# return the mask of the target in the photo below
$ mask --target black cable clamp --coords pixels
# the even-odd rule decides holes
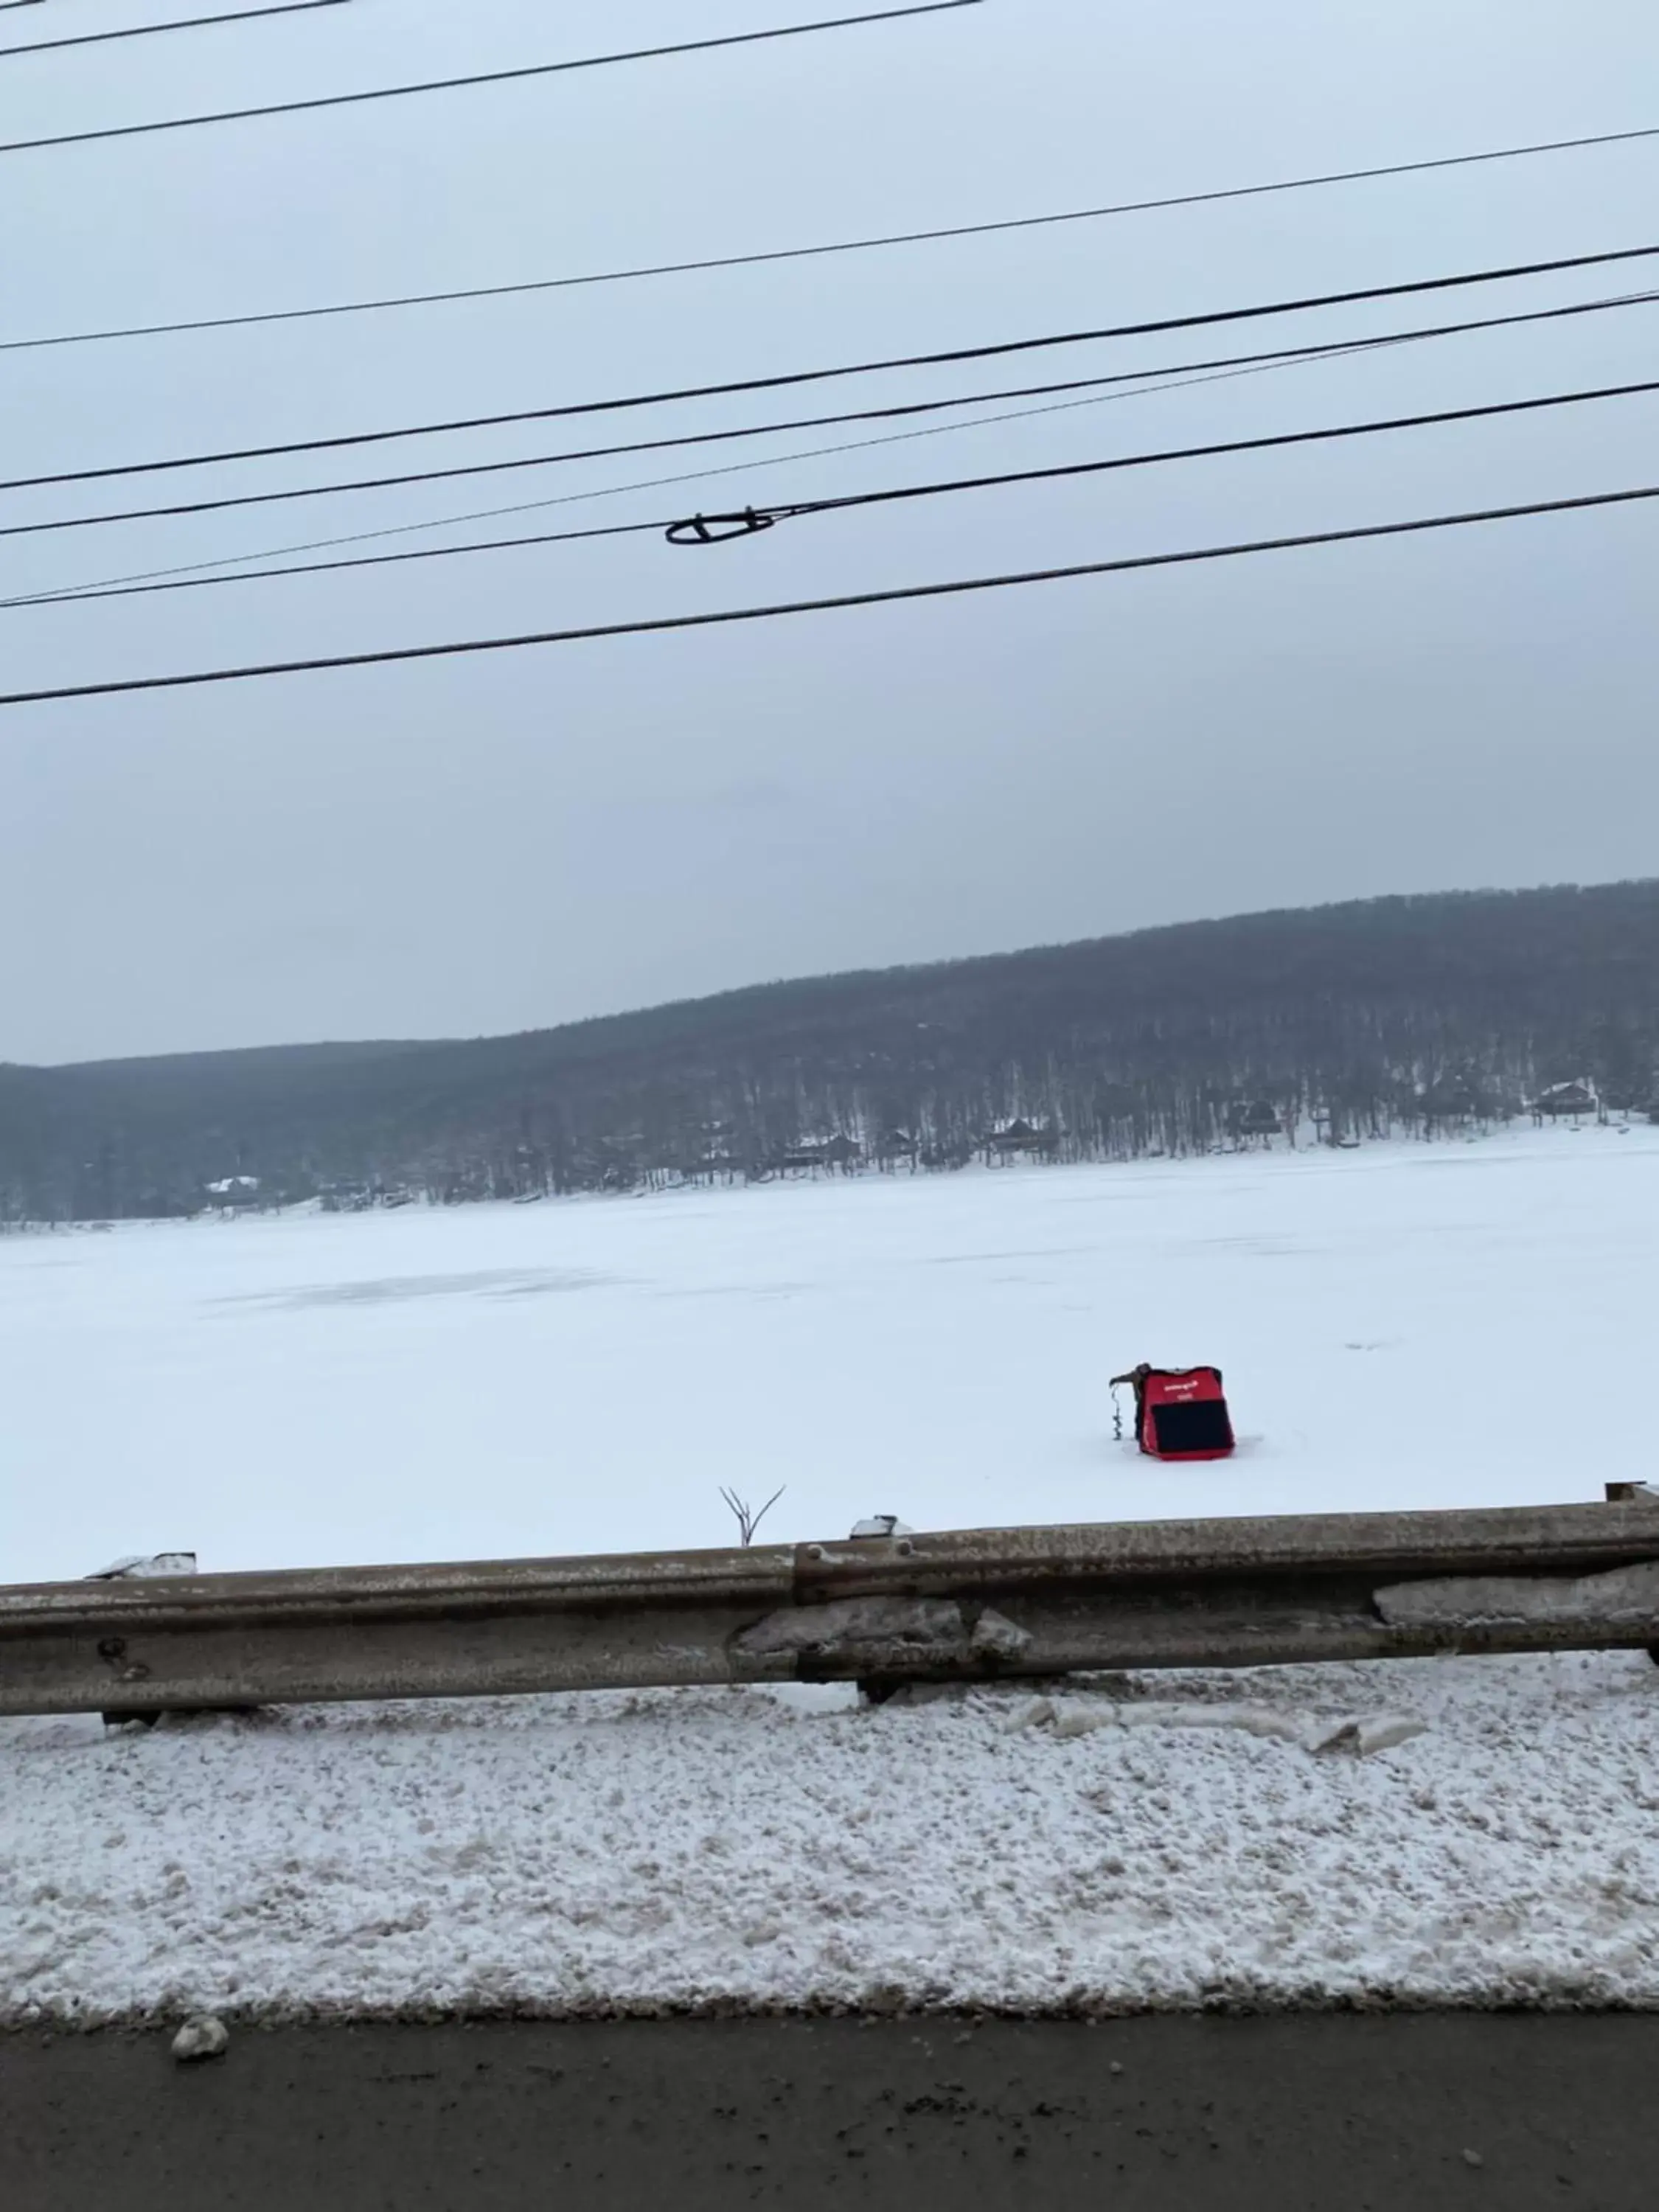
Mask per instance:
[[[677,545],[707,545],[731,541],[773,527],[776,519],[775,514],[750,507],[741,512],[704,516],[701,514],[671,525],[665,532],[667,543]]]

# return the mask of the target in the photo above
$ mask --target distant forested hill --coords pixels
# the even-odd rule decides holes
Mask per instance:
[[[1659,881],[1596,887],[1400,897],[1197,923],[992,957],[774,984],[520,1036],[465,1042],[318,1045],[44,1068],[0,1066],[0,1221],[79,1219],[186,1212],[253,1198],[246,1182],[210,1199],[211,1183],[254,1178],[261,1203],[321,1194],[343,1206],[411,1191],[450,1200],[774,1174],[951,1167],[973,1157],[1116,1158],[1267,1139],[1273,1129],[1361,1137],[1405,1126],[1427,1131],[1525,1110],[1552,1085],[1586,1085],[1607,1109],[1646,1110],[1659,1092]]]

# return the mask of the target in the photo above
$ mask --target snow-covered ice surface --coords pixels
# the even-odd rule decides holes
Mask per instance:
[[[1626,1420],[1589,1418],[1583,1396],[1640,1397],[1651,1360],[1653,1256],[1659,1249],[1659,1127],[1501,1134],[1486,1140],[1074,1169],[1030,1168],[560,1203],[160,1225],[0,1241],[0,1581],[76,1577],[120,1554],[194,1547],[204,1571],[720,1544],[732,1535],[722,1484],[758,1502],[787,1484],[763,1531],[775,1541],[845,1534],[860,1516],[892,1511],[921,1528],[1220,1512],[1541,1502],[1599,1496],[1604,1477],[1655,1474]],[[1222,1364],[1244,1449],[1233,1462],[1161,1468],[1113,1445],[1107,1377],[1138,1361]]]
[[[1653,1475],[1624,1410],[1646,1395],[1659,1214],[1659,1131],[1522,1133],[1486,1142],[460,1211],[279,1219],[0,1241],[0,1579],[70,1575],[165,1544],[196,1547],[205,1569],[722,1542],[721,1482],[757,1499],[787,1481],[767,1537],[835,1535],[875,1510],[927,1528],[1143,1515],[1592,1498],[1607,1476]],[[1049,1711],[1011,1690],[859,1710],[834,1692],[696,1692],[295,1711],[105,1734],[94,1720],[0,1723],[0,2018],[286,2011],[926,2004],[1027,2008],[1305,2002],[1659,2003],[1659,1668],[1623,1655],[1154,1676],[1066,1690]],[[1248,1449],[1217,1467],[1158,1469],[1111,1443],[1104,1377],[1138,1358],[1219,1361]]]

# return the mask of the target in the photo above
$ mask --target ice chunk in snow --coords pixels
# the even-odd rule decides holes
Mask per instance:
[[[1362,1757],[1395,1747],[1427,1731],[1427,1723],[1416,1717],[1402,1713],[1383,1714],[1366,1718],[1346,1717],[1303,1738],[1306,1749],[1319,1752],[1352,1747]]]
[[[197,1554],[193,1552],[168,1552],[150,1555],[133,1555],[124,1557],[86,1578],[89,1579],[157,1578],[194,1575],[197,1571]]]
[[[186,2021],[174,2037],[171,2048],[173,2057],[181,2063],[195,2063],[222,2056],[228,2048],[228,2033],[222,2021],[212,2015],[201,2015]]]
[[[1105,1728],[1224,1729],[1295,1742],[1302,1741],[1304,1731],[1293,1718],[1258,1706],[1239,1704],[1180,1704],[1155,1701],[1127,1705],[1105,1700],[1095,1705],[1075,1705],[1056,1709],[1052,1731],[1061,1738],[1077,1737]]]
[[[1418,1717],[1402,1714],[1381,1716],[1358,1724],[1355,1733],[1356,1748],[1362,1756],[1393,1747],[1427,1732],[1427,1723]]]
[[[1009,1724],[1012,1728],[1048,1725],[1058,1738],[1076,1738],[1104,1729],[1230,1729],[1265,1739],[1286,1741],[1313,1753],[1347,1746],[1363,1755],[1389,1748],[1425,1731],[1426,1723],[1408,1715],[1389,1712],[1367,1718],[1347,1715],[1310,1724],[1291,1714],[1248,1703],[1194,1704],[1152,1699],[1126,1704],[1112,1700],[1059,1705],[1047,1698],[1037,1700]]]

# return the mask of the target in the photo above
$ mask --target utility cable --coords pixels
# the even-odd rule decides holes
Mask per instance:
[[[778,521],[848,508],[1121,471],[1190,459],[1207,459],[1517,413],[1659,391],[1657,379],[1638,384],[1174,449],[782,505],[751,507],[736,514],[696,517],[689,520],[630,522],[446,547],[428,548],[167,583],[142,583],[109,590],[89,590],[0,601],[1,609],[228,583],[623,536],[659,532],[675,545],[716,544],[768,529]]]
[[[715,627],[1128,572],[1200,563],[1264,553],[1407,535],[1502,520],[1616,506],[1659,497],[1657,484],[1606,493],[1110,560],[756,606],[493,637],[99,682],[0,694],[0,708],[234,682],[274,677]]]
[[[670,544],[705,545],[771,527],[778,522],[845,509],[1097,474],[1168,462],[1213,458],[1524,413],[1659,392],[1659,378],[1639,382],[1166,450],[1152,453],[995,473],[792,503],[751,506],[738,513],[696,516],[675,522],[666,532]]]
[[[670,534],[684,524],[647,523],[531,534],[329,561],[293,563],[286,556],[441,529],[681,483],[979,428],[1267,372],[1273,368],[1301,365],[1302,355],[1289,362],[1269,356],[1265,362],[1075,400],[864,440],[859,440],[554,497],[371,530],[89,581],[84,584],[0,599],[0,611],[82,599],[145,595],[158,592],[448,557],[655,531]],[[1336,358],[1382,345],[1407,343],[1411,333],[1331,349],[1315,358]],[[233,562],[272,559],[284,565],[216,574]]]
[[[726,34],[655,46],[424,82],[217,112],[111,126],[0,143],[0,155],[130,137],[228,122],[339,107],[418,94],[542,77],[562,73],[720,48],[729,48],[826,31],[886,22],[981,4],[981,0],[915,0],[915,4],[875,12]]]
[[[1177,374],[1168,368],[1033,386],[807,417],[526,457],[125,510],[0,526],[0,537],[42,533],[156,519],[167,519],[480,476],[488,476],[708,444],[726,443],[788,432],[871,421],[898,419],[1016,398],[1142,383],[1145,380]],[[1231,357],[1230,362],[1252,362],[1266,366],[1287,365],[1300,358],[1327,358],[1334,354],[1406,342],[1403,338],[1384,337],[1340,347],[1327,345]],[[1035,409],[982,419],[998,422],[1048,410]],[[516,512],[542,501],[480,513]],[[1220,362],[1194,365],[1202,368],[1231,365],[1227,356]],[[945,427],[964,428],[978,427],[975,421]],[[445,520],[478,519],[476,513]],[[812,456],[785,455],[783,459]]]
[[[468,522],[533,512],[775,465],[925,438],[1251,374],[1292,364],[1268,356],[1262,363],[1038,407],[794,452],[538,500],[293,544],[254,553],[216,558],[0,599],[0,610],[223,584],[565,542],[592,537],[666,532],[668,521],[529,535],[348,559],[206,574],[201,572],[252,560],[280,560],[289,555],[431,532]],[[1361,349],[1363,345],[1328,349],[1319,359]]]
[[[497,414],[66,471],[0,481],[0,492],[308,453],[602,412],[622,411],[674,402],[787,387],[862,374],[940,365],[1312,311],[1376,299],[1390,299],[1659,256],[1659,244],[1517,264],[1510,264],[1436,277],[1048,335],[657,392]]]
[[[175,31],[210,27],[347,4],[349,0],[279,0],[279,4],[270,4],[235,12],[128,27],[94,33],[84,33],[26,45],[0,46],[0,59],[27,54],[40,53]]]
[[[1507,316],[1483,318],[1343,343],[1300,347],[973,394],[588,448],[371,477],[0,526],[0,537],[50,532],[146,520],[179,517],[471,477],[486,476],[853,422],[901,418],[1016,398],[1140,383],[1152,378],[1188,378],[1188,373],[1250,364],[1280,365],[1408,343],[1417,339],[1565,318],[1654,301],[1659,293],[1647,291]],[[1014,420],[1030,410],[985,420]]]
[[[385,296],[344,302],[0,340],[0,353],[254,326],[609,284],[1007,233],[1264,196],[1629,143],[1659,137],[1659,125],[1486,150],[1027,216],[534,280]]]
[[[66,605],[170,592],[438,559],[471,554],[637,535],[663,536],[672,525],[667,518],[643,521],[594,526],[571,530],[471,542],[460,545],[407,549],[399,551],[213,574],[165,574],[166,580],[142,580],[66,589],[0,599],[0,611]]]

